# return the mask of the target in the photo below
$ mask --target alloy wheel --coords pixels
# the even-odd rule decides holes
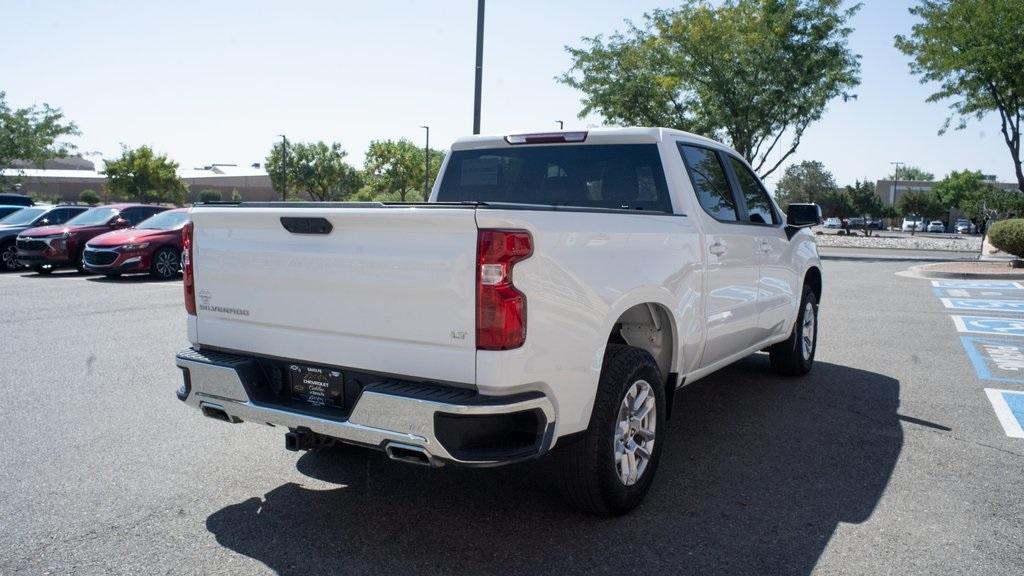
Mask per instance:
[[[632,486],[642,477],[651,461],[656,437],[655,432],[657,417],[656,399],[651,385],[646,380],[638,380],[632,384],[626,392],[620,405],[613,441],[616,468],[619,479],[625,486]]]

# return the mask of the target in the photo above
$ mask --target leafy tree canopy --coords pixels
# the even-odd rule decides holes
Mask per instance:
[[[612,124],[660,126],[682,129],[729,141],[762,178],[772,173],[796,151],[807,127],[819,119],[832,99],[853,97],[850,91],[859,84],[859,57],[851,52],[846,43],[851,30],[847,24],[860,5],[842,9],[842,0],[727,0],[717,7],[701,0],[686,0],[675,10],[658,10],[646,15],[643,28],[628,23],[626,32],[615,32],[605,40],[601,35],[583,38],[581,47],[566,47],[574,63],[558,80],[583,92],[581,118],[596,111]]]
[[[158,155],[148,145],[133,149],[123,146],[120,158],[105,161],[106,166],[107,186],[113,197],[128,198],[141,202],[155,203],[160,202],[180,205],[184,203],[187,187],[177,175],[178,164],[162,154]]]
[[[27,108],[13,109],[7,104],[5,92],[0,91],[0,168],[10,167],[13,162],[18,160],[37,165],[48,159],[66,155],[75,149],[74,145],[59,139],[66,136],[74,136],[80,133],[76,125],[65,118],[63,112],[44,103],[41,107],[33,106]],[[0,176],[0,185],[4,179]]]
[[[364,167],[374,199],[381,200],[418,201],[423,199],[424,175],[426,164],[424,149],[407,139],[375,141],[371,142],[366,154]],[[437,175],[444,156],[443,152],[430,149],[430,165],[429,182],[431,186]]]
[[[833,176],[820,161],[804,161],[797,164],[793,164],[787,167],[776,185],[775,199],[784,210],[791,203],[819,203],[828,193],[836,191],[837,185]]]
[[[922,83],[938,83],[939,89],[928,98],[929,102],[951,100],[951,114],[940,131],[944,132],[956,118],[956,129],[964,129],[971,118],[980,119],[990,112],[998,112],[1003,137],[1011,155],[1020,190],[1024,193],[1024,170],[1021,163],[1021,122],[1024,117],[1024,3],[1019,0],[923,0],[909,11],[922,20],[913,26],[910,36],[896,36],[896,47],[912,58],[911,71],[921,77]]]
[[[311,199],[317,201],[336,201],[347,200],[363,186],[363,174],[345,161],[347,153],[338,142],[327,143],[319,141],[314,143],[287,143],[287,186],[290,197],[296,197],[296,192],[303,192]],[[266,160],[266,167],[274,188],[279,191],[284,189],[285,181],[283,142],[275,144]]]
[[[971,197],[979,197],[991,192],[993,187],[985,179],[980,171],[963,170],[965,171],[953,171],[937,184],[933,190],[937,200],[943,207],[950,208],[954,207],[960,208],[964,201]]]
[[[896,180],[898,175],[898,180],[903,181],[934,181],[935,175],[915,166],[903,166],[899,168],[898,173],[895,170],[887,176],[887,179],[892,180]]]
[[[854,185],[849,185],[845,186],[844,192],[849,198],[855,215],[867,217],[881,217],[884,211],[883,205],[881,199],[876,193],[874,184],[866,179],[856,181]]]

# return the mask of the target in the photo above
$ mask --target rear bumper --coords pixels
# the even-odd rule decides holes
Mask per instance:
[[[346,442],[383,450],[393,447],[420,449],[426,453],[431,464],[451,463],[470,466],[495,466],[532,458],[547,452],[553,443],[554,409],[549,399],[539,392],[499,397],[481,395],[472,390],[398,380],[383,376],[362,388],[347,415],[334,417],[306,414],[281,406],[253,400],[251,392],[266,378],[256,358],[217,352],[197,351],[189,347],[176,356],[176,365],[183,370],[184,382],[177,393],[179,399],[211,416],[233,422],[249,421],[302,429]]]

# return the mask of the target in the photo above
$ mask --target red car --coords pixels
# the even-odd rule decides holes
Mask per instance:
[[[94,238],[87,243],[84,253],[84,263],[86,270],[112,277],[127,273],[148,273],[159,279],[171,279],[180,271],[180,256],[182,248],[182,228],[189,220],[187,209],[175,209],[162,212],[142,222],[135,228],[104,233]]]
[[[87,242],[97,236],[113,229],[131,228],[157,213],[167,211],[167,207],[137,204],[113,204],[90,209],[60,225],[46,226],[28,229],[18,235],[16,243],[18,264],[31,268],[40,274],[47,274],[58,268],[73,266],[84,272],[83,253]]]

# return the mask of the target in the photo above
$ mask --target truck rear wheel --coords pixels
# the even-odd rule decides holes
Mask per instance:
[[[818,328],[817,314],[818,310],[817,300],[814,291],[805,284],[797,318],[790,336],[787,340],[769,347],[770,362],[773,369],[780,374],[790,376],[802,376],[808,373],[813,365],[816,348],[816,343]]]
[[[567,502],[576,508],[599,515],[612,516],[624,514],[642,502],[654,478],[661,452],[666,402],[662,378],[654,359],[645,350],[618,344],[608,344],[589,426],[583,436],[558,450],[560,487]]]

